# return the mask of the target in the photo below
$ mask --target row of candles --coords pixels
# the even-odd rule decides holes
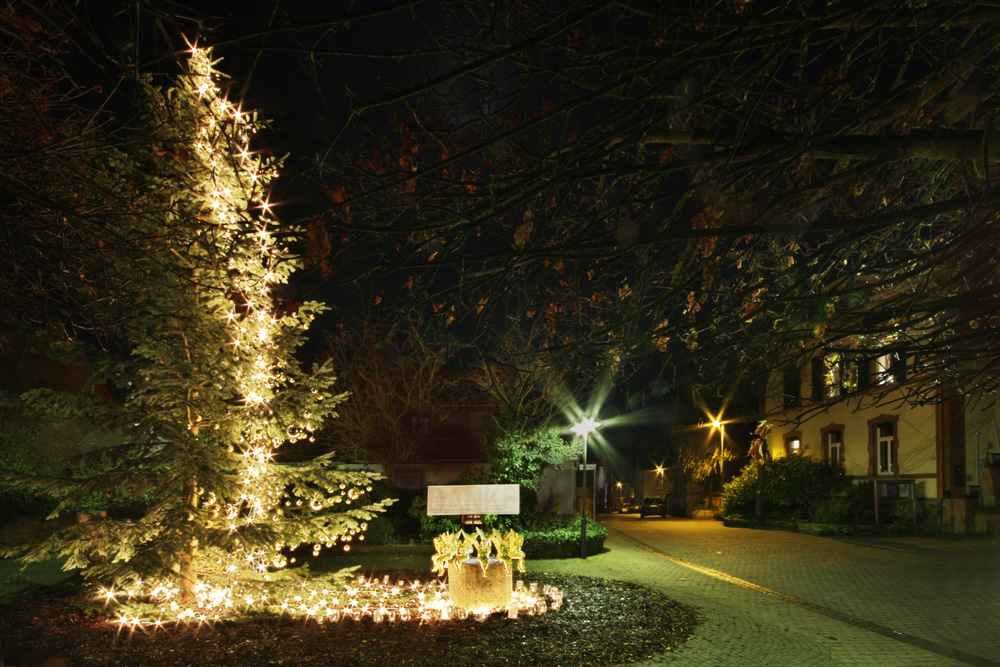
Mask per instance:
[[[122,627],[159,627],[169,622],[196,623],[216,622],[250,610],[275,612],[284,615],[321,622],[369,619],[376,623],[399,621],[439,621],[462,620],[473,617],[483,620],[496,612],[505,612],[508,618],[518,618],[520,614],[533,615],[561,609],[563,602],[563,592],[554,586],[517,581],[506,609],[494,610],[468,610],[454,606],[448,595],[446,584],[440,580],[425,582],[415,581],[407,585],[402,579],[392,583],[386,574],[382,579],[359,577],[339,588],[315,583],[311,586],[302,583],[292,591],[284,592],[260,588],[256,594],[247,592],[246,588],[237,591],[230,587],[199,583],[198,595],[192,607],[178,601],[178,591],[163,586],[147,591],[134,587],[118,590],[102,590],[99,596],[107,602],[119,602],[127,610],[129,601],[144,598],[158,607],[158,613],[124,613],[114,620]]]

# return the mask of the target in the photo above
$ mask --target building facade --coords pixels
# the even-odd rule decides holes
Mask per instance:
[[[953,515],[964,512],[974,479],[968,472],[972,461],[967,454],[963,399],[942,388],[917,400],[906,384],[920,371],[912,358],[902,358],[890,353],[872,358],[843,361],[838,353],[812,358],[804,364],[786,366],[772,376],[765,409],[767,418],[774,426],[766,440],[770,456],[805,455],[842,467],[854,482],[873,481],[883,498],[898,493],[909,494],[928,509],[936,509],[942,521],[953,521]]]

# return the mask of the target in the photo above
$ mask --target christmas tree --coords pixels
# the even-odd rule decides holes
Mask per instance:
[[[123,589],[152,605],[160,617],[182,618],[280,602],[275,571],[285,567],[287,548],[310,544],[313,552],[362,537],[366,522],[390,500],[367,505],[363,497],[375,475],[334,469],[326,457],[292,464],[274,460],[280,445],[309,438],[347,396],[334,393],[332,370],[324,364],[307,371],[294,356],[316,314],[324,308],[319,303],[285,303],[277,293],[299,265],[290,247],[299,231],[280,227],[271,217],[267,192],[281,160],[256,152],[253,138],[263,121],[225,99],[210,51],[192,47],[187,73],[169,90],[143,79],[145,125],[149,140],[117,154],[110,167],[112,175],[143,193],[127,228],[113,230],[118,251],[106,257],[129,290],[91,301],[108,310],[102,321],[123,322],[100,347],[81,340],[54,340],[47,353],[87,364],[95,380],[115,387],[120,399],[109,405],[90,393],[67,397],[48,390],[32,390],[21,397],[33,409],[64,410],[67,417],[104,415],[127,443],[113,465],[84,479],[6,477],[7,486],[34,487],[62,499],[52,518],[88,499],[145,499],[140,517],[97,516],[15,551],[25,562],[66,556],[65,568],[79,568],[84,576],[110,585],[108,597]]]

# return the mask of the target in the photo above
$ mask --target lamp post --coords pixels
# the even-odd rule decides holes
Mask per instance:
[[[589,434],[596,431],[602,424],[588,417],[571,428],[572,432],[583,437],[583,493],[581,535],[581,558],[585,559],[587,556],[587,537],[586,533],[587,523],[587,510],[586,506],[587,492],[587,461],[588,439]]]
[[[712,420],[712,427],[720,430],[720,492],[724,483],[724,423],[717,419]]]

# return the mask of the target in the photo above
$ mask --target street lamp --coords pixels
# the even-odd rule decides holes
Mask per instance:
[[[720,429],[720,491],[724,481],[724,440],[725,438],[724,423],[717,419],[713,419],[711,424],[714,429]]]
[[[596,431],[602,424],[588,417],[571,428],[571,431],[578,435],[583,437],[583,494],[582,513],[581,536],[581,558],[585,559],[587,556],[587,537],[586,533],[587,521],[586,501],[587,497],[587,461],[588,439],[589,434]]]

